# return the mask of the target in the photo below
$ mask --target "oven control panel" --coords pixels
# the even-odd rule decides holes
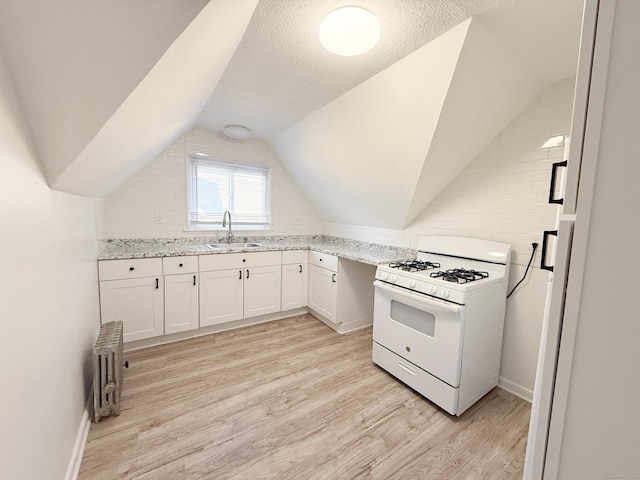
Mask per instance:
[[[430,281],[422,278],[411,278],[415,275],[406,275],[387,272],[379,268],[376,272],[375,278],[389,284],[404,288],[404,289],[428,295],[433,297],[455,302],[455,303],[464,304],[464,292],[455,290],[438,284],[434,281]]]

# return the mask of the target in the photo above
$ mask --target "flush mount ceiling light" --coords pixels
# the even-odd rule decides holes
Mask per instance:
[[[372,49],[378,41],[380,36],[380,25],[375,15],[363,8],[352,6],[347,6],[332,11],[322,20],[319,30],[320,43],[331,52],[343,56],[355,56],[366,52]]]
[[[565,138],[564,135],[555,135],[551,137],[540,147],[541,149],[548,148],[553,148],[563,146]]]
[[[246,127],[239,125],[229,125],[224,127],[223,132],[228,137],[235,139],[245,139],[251,137],[251,131]]]

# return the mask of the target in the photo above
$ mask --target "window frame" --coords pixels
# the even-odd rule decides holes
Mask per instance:
[[[225,160],[203,154],[189,154],[187,158],[185,175],[186,179],[186,193],[185,197],[186,203],[185,211],[186,217],[186,222],[185,231],[212,231],[217,232],[228,231],[228,226],[223,228],[221,222],[192,222],[193,188],[194,182],[192,179],[194,161],[213,164],[211,165],[242,171],[263,171],[265,180],[265,214],[267,218],[267,223],[258,223],[246,224],[236,223],[233,212],[231,212],[232,218],[232,231],[256,231],[263,232],[271,230],[272,219],[271,206],[271,168],[265,165],[261,165],[244,162],[236,162]]]

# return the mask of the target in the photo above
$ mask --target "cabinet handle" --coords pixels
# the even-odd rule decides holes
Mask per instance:
[[[321,258],[319,258],[319,261],[321,262],[324,260]]]
[[[300,265],[299,268],[299,273],[302,273],[302,265]]]
[[[183,267],[183,263],[181,263],[180,262],[179,267]]]
[[[563,198],[558,198],[557,200],[554,196],[556,185],[556,180],[557,172],[558,168],[567,167],[567,161],[552,163],[552,169],[550,185],[549,198],[548,202],[551,204],[563,204]]]
[[[193,275],[193,284],[195,287],[196,283],[196,275]]]
[[[159,280],[160,279],[156,278],[156,284],[155,288],[158,289],[159,287]]]
[[[332,274],[332,282],[335,283],[336,283],[336,274],[334,274],[336,273]]]
[[[548,241],[548,236],[552,235],[557,237],[558,233],[557,229],[552,231],[543,231],[543,240],[541,256],[541,269],[547,270],[553,272],[554,268],[553,266],[547,265],[545,263],[547,251]]]
[[[249,279],[250,274],[248,268],[246,271],[246,278]]]
[[[130,267],[129,269],[130,271],[134,271],[134,267]]]
[[[242,270],[239,270],[239,280],[242,280]]]

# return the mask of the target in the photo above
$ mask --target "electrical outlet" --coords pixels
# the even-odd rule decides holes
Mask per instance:
[[[532,233],[531,234],[531,243],[536,243],[539,245],[541,245],[542,241],[542,234],[540,233],[534,232]]]
[[[154,220],[155,224],[163,224],[164,222],[164,217],[163,213],[159,212],[154,212]]]

